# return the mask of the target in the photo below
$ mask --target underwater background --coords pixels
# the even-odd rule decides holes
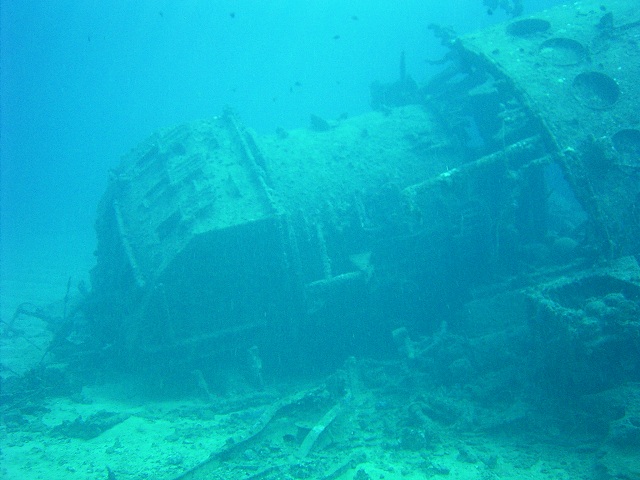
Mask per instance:
[[[0,1],[0,478],[142,480],[275,479],[640,479],[640,88],[640,11],[633,0],[582,0],[334,1],[34,2]]]

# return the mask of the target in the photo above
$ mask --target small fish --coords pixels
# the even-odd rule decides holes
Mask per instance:
[[[334,35],[333,38],[332,36],[333,40],[337,40],[340,39],[340,35],[336,35],[338,34]]]
[[[235,18],[236,14],[236,13],[232,11],[232,12],[229,13],[229,15],[231,18]]]
[[[291,93],[293,93],[295,88],[300,88],[302,85],[300,81],[295,81],[293,85],[290,86],[289,91]]]
[[[356,15],[352,15],[351,18],[351,20],[355,21],[359,20],[359,17]]]

